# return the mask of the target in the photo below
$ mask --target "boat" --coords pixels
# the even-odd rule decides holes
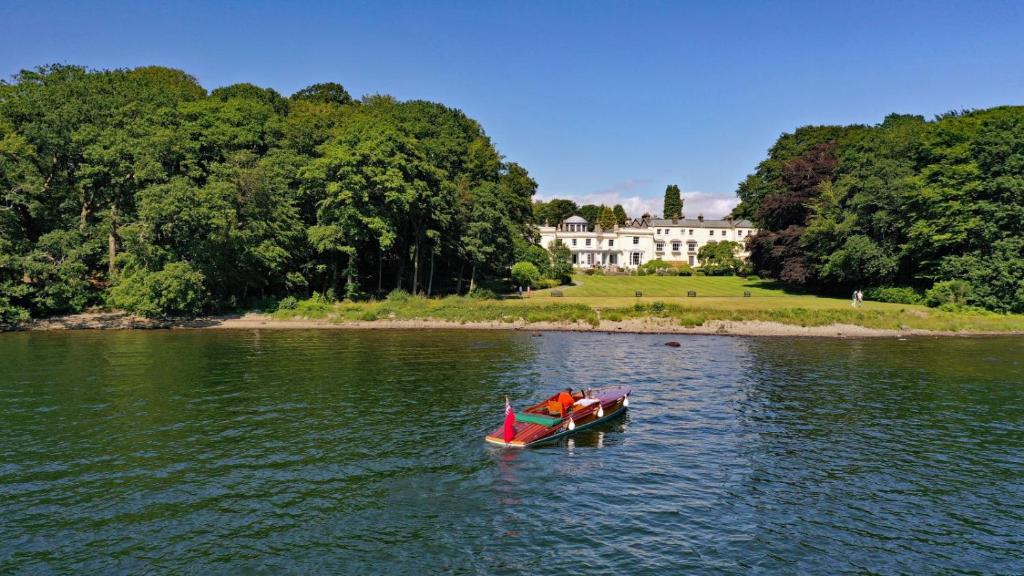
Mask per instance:
[[[628,408],[631,389],[627,387],[610,387],[590,390],[583,394],[578,392],[573,394],[575,401],[571,410],[563,411],[557,394],[522,411],[515,413],[514,436],[508,443],[504,437],[504,426],[500,426],[486,436],[486,442],[510,448],[523,448],[553,442],[575,433],[598,425],[623,415]]]

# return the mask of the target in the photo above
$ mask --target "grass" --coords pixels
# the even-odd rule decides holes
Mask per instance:
[[[713,320],[774,322],[802,326],[845,324],[888,330],[913,329],[952,332],[991,332],[1024,331],[1024,315],[1006,315],[976,312],[950,312],[913,305],[866,302],[863,307],[852,309],[849,300],[788,293],[769,282],[731,277],[581,276],[575,279],[577,285],[562,288],[563,297],[553,296],[551,290],[536,291],[528,298],[491,299],[485,300],[456,296],[440,298],[406,297],[377,301],[333,304],[314,299],[300,302],[296,308],[275,312],[274,317],[281,319],[300,317],[338,322],[389,320],[440,320],[458,323],[477,322],[558,322],[581,323],[598,326],[601,320],[618,321],[640,318],[659,318],[682,326],[699,326]],[[685,296],[690,289],[698,292],[696,297]],[[751,292],[752,297],[743,297],[744,290]],[[639,290],[643,297],[633,295]]]

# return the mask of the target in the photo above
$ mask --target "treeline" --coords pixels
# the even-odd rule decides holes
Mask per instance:
[[[932,304],[968,305],[1004,312],[1024,312],[1024,107],[1001,107],[986,110],[950,113],[927,122],[920,116],[892,115],[876,126],[810,126],[782,136],[754,172],[739,187],[740,204],[733,214],[750,218],[761,228],[750,244],[752,262],[759,272],[792,285],[818,291],[846,291],[861,287],[890,300],[915,301],[927,295]]]
[[[622,205],[607,206],[590,204],[578,205],[575,201],[555,198],[549,201],[534,201],[532,211],[533,223],[538,226],[548,225],[555,226],[571,216],[577,215],[587,220],[590,227],[599,224],[605,229],[610,229],[616,225],[623,225],[627,223],[628,217]]]
[[[159,67],[99,71],[57,64],[20,73],[0,86],[0,322],[80,311],[94,305],[118,306],[146,314],[195,314],[249,306],[264,298],[319,293],[328,297],[358,297],[400,288],[415,293],[467,292],[481,278],[507,276],[512,263],[534,238],[532,197],[537,186],[522,166],[504,160],[478,123],[456,109],[425,101],[400,102],[386,95],[353,99],[340,84],[315,84],[286,98],[270,89],[240,83],[208,92],[185,72]]]

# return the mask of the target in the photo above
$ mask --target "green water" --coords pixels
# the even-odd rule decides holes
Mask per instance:
[[[894,574],[1024,573],[1024,339],[841,340],[674,337],[683,347],[667,348],[663,336],[499,332],[307,331],[0,333],[0,574],[226,573],[463,574],[568,573],[607,574]],[[501,422],[503,394],[520,407],[562,386],[626,385],[635,388],[626,418],[546,448],[516,452],[487,447],[481,437]]]

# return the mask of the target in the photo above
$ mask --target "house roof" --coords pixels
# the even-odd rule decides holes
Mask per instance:
[[[689,218],[682,218],[674,221],[670,219],[653,219],[648,222],[648,226],[677,227],[700,228],[754,228],[753,224],[748,220],[729,220],[721,219],[715,220],[707,219],[701,220]]]
[[[564,220],[564,223],[573,223],[586,224],[587,220],[577,215],[574,215]]]

